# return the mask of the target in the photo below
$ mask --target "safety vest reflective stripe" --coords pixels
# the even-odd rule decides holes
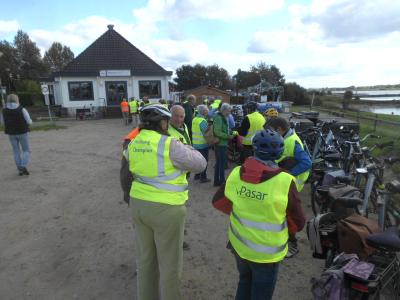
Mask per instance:
[[[161,182],[172,180],[178,178],[184,172],[178,171],[169,175],[159,175],[155,178],[156,177],[136,176],[139,178],[144,181],[150,181],[154,182],[154,181],[162,183]]]
[[[196,116],[192,121],[192,143],[195,145],[204,145],[208,143],[206,141],[201,130],[200,125],[203,121],[206,121],[206,119],[202,117],[198,116]]]
[[[258,222],[239,217],[234,211],[232,211],[231,215],[239,221],[243,226],[254,228],[261,230],[268,231],[279,232],[286,228],[287,228],[287,223],[286,219],[282,224],[276,224],[265,222]]]
[[[256,244],[244,238],[233,228],[232,224],[230,224],[230,230],[233,235],[241,242],[254,251],[269,254],[274,254],[278,253],[282,251],[286,248],[287,243],[278,247],[271,247],[269,246]]]
[[[171,184],[164,183],[160,183],[158,180],[154,179],[144,178],[141,176],[135,176],[134,179],[142,183],[150,185],[157,188],[173,192],[183,192],[187,190],[188,190],[188,185],[179,186]]]
[[[247,141],[251,143],[253,136],[258,132],[256,131],[248,131],[247,135],[245,135],[247,136],[243,138],[243,141]]]
[[[160,134],[154,131],[142,129],[136,138],[129,144],[128,149],[130,170],[134,178],[131,189],[130,194],[133,199],[162,203],[172,205],[183,205],[188,198],[188,183],[186,177],[186,173],[174,167],[169,157],[169,154],[172,138],[168,136]]]

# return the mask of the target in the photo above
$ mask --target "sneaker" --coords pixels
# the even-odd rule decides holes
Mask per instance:
[[[189,250],[190,248],[189,244],[188,243],[184,241],[183,244],[183,250]]]
[[[23,175],[30,175],[30,174],[26,168],[24,167],[23,167],[20,172],[22,171],[23,173]]]
[[[295,256],[295,255],[299,253],[297,242],[293,242],[289,241],[288,244],[288,251],[286,255],[286,258],[291,258]]]
[[[18,174],[19,176],[23,176],[24,175],[24,171],[20,169],[18,172],[20,172]]]

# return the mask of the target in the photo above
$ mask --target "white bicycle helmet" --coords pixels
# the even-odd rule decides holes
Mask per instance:
[[[164,105],[160,104],[154,104],[143,107],[140,111],[140,121],[144,123],[158,123],[159,121],[164,119],[169,120],[171,117],[171,112]]]

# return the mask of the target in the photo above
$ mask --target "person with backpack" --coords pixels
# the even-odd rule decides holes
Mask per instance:
[[[4,127],[4,131],[9,137],[10,142],[12,146],[14,156],[14,160],[18,171],[19,176],[28,175],[30,174],[27,168],[29,162],[30,154],[30,150],[28,136],[29,127],[32,123],[32,121],[28,112],[28,111],[19,104],[19,97],[15,94],[10,94],[7,98],[7,102],[6,106],[3,110]]]
[[[296,232],[302,230],[305,224],[305,219],[295,182],[295,178],[280,168],[275,162],[282,154],[284,150],[284,140],[277,132],[268,129],[257,132],[253,138],[252,143],[254,151],[254,157],[249,157],[245,160],[244,164],[233,169],[226,182],[216,193],[213,198],[213,207],[230,216],[230,225],[228,230],[229,242],[228,246],[233,252],[239,273],[239,280],[235,300],[262,299],[272,299],[280,262],[284,259],[288,250],[288,242],[289,232]]]
[[[168,124],[171,117],[170,111],[162,105],[155,104],[143,107],[140,112],[140,130],[138,134],[128,146],[126,156],[133,179],[130,191],[130,204],[136,236],[137,287],[138,299],[150,299],[181,300],[180,284],[183,260],[183,241],[186,212],[185,204],[188,199],[188,183],[186,177],[187,172],[200,173],[206,168],[206,161],[200,153],[191,147],[168,135]]]

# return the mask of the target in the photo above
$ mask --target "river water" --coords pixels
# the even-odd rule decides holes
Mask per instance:
[[[359,95],[360,100],[371,101],[383,101],[400,100],[400,90],[358,90],[353,92],[354,97]],[[368,110],[375,113],[400,115],[400,107],[393,107],[384,105],[386,106],[372,106],[368,108]],[[333,94],[343,94],[345,91],[332,91]],[[369,95],[366,98],[365,95]],[[390,96],[384,96],[386,95],[392,95]]]

